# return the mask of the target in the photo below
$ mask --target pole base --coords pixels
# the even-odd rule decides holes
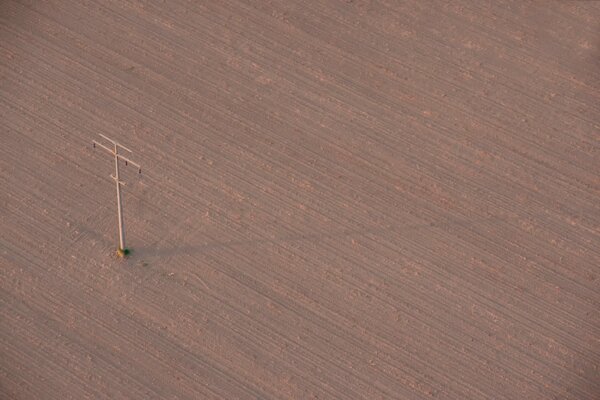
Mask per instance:
[[[117,253],[118,256],[122,258],[124,258],[128,256],[131,253],[130,249],[126,248],[118,248]]]

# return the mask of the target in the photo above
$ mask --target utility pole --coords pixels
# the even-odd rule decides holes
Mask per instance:
[[[100,134],[104,139],[113,144],[113,150],[94,140],[93,141],[93,147],[99,146],[113,155],[115,162],[115,175],[110,176],[115,180],[116,184],[117,197],[118,215],[119,241],[119,247],[117,252],[119,256],[123,257],[129,254],[129,249],[126,248],[125,243],[125,239],[124,224],[121,191],[121,186],[126,184],[120,180],[119,169],[119,161],[120,159],[124,161],[126,166],[132,164],[138,168],[138,173],[141,174],[141,169],[140,165],[121,155],[118,151],[122,149],[132,154],[132,151],[115,141],[101,134]]]

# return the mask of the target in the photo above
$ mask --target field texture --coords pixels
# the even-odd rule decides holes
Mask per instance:
[[[590,399],[600,399],[600,2],[508,1],[227,0],[185,1],[2,0],[0,12],[0,399]],[[132,255],[123,261],[115,256],[118,241],[113,159],[106,152],[90,145],[103,133],[135,151],[130,157],[142,165],[142,174],[122,163],[125,224]]]

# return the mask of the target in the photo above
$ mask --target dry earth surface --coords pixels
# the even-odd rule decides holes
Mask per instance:
[[[600,2],[562,1],[291,1],[287,0],[151,1],[5,1],[0,2],[0,265],[0,398],[12,399],[599,399],[600,389]],[[125,220],[132,257],[121,261],[114,255],[117,243],[115,192],[110,155],[90,145],[103,133],[130,147],[143,172],[123,165]]]

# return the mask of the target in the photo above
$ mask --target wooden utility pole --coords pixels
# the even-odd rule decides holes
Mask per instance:
[[[112,143],[114,150],[94,140],[93,143],[93,147],[99,146],[113,155],[115,162],[115,175],[110,176],[115,180],[116,184],[118,214],[119,244],[118,253],[121,256],[126,256],[129,252],[125,245],[125,239],[124,224],[121,191],[121,186],[126,184],[120,180],[119,169],[119,161],[120,159],[124,161],[126,166],[132,164],[138,168],[138,173],[141,173],[141,166],[125,157],[118,152],[120,148],[131,153],[133,152],[129,149],[113,140],[101,134],[100,134],[104,139]]]

